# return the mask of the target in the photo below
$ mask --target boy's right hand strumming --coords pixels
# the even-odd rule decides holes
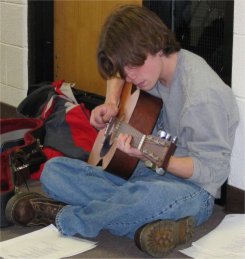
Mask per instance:
[[[93,109],[91,113],[90,121],[91,125],[98,129],[98,130],[102,129],[106,127],[106,123],[111,119],[109,118],[116,116],[118,112],[118,107],[116,104],[110,103],[105,103],[103,104],[98,106]]]
[[[91,125],[100,130],[106,127],[106,123],[113,117],[117,115],[118,111],[118,105],[120,101],[120,98],[123,86],[124,86],[125,82],[124,80],[118,77],[113,77],[107,81],[107,87],[105,103],[94,108],[91,113],[90,121]]]

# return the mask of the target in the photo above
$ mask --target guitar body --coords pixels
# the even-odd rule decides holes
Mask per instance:
[[[121,119],[133,127],[137,130],[146,135],[151,134],[154,128],[156,122],[160,113],[162,106],[162,100],[138,89],[137,89],[130,84],[126,84],[123,89],[119,108],[119,112],[117,117]],[[131,176],[138,163],[139,159],[129,156],[123,152],[116,148],[116,141],[113,143],[107,153],[101,158],[101,151],[105,137],[105,128],[99,132],[89,157],[88,163],[96,166],[101,164],[103,169],[122,178],[127,179]]]

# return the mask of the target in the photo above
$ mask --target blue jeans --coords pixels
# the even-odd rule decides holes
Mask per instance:
[[[203,189],[187,180],[176,177],[168,173],[163,176],[159,176],[140,162],[129,180],[125,180],[121,178],[104,171],[99,167],[92,166],[82,161],[63,157],[50,159],[46,164],[41,177],[41,181],[44,189],[51,198],[70,204],[62,208],[56,217],[56,225],[60,232],[65,235],[74,235],[78,233],[84,237],[95,237],[103,229],[110,231],[114,235],[133,237],[136,230],[144,224],[160,219],[176,220],[188,216],[194,216],[197,226],[207,220],[212,213],[214,202],[214,198],[207,192]]]

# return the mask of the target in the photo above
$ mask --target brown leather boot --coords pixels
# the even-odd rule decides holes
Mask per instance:
[[[36,193],[32,193],[18,193],[11,198],[8,202],[5,211],[6,217],[8,221],[18,225],[27,226],[46,226],[50,224],[55,224],[55,219],[57,214],[65,205],[64,203],[52,200],[40,194]]]
[[[134,237],[136,246],[141,250],[145,252],[154,257],[163,257],[170,253],[177,245],[183,244],[190,240],[194,231],[195,223],[193,217],[187,217],[176,221],[164,220],[160,220],[144,225],[137,230]]]

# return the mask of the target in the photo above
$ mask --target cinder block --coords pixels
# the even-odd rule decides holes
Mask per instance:
[[[228,181],[229,184],[240,189],[245,190],[245,99],[243,99],[237,98],[237,101],[239,109],[240,116],[240,120],[236,133],[235,141],[232,153],[231,160],[231,172]]]
[[[26,48],[22,48],[11,46],[6,46],[6,84],[10,86],[12,86],[18,89],[23,89],[23,90],[27,89],[28,81],[28,67],[27,54],[27,50]]]
[[[23,47],[27,47],[27,27],[28,29],[27,22],[27,5],[21,4],[16,4],[5,2],[1,2],[0,18],[1,34],[1,42],[7,44]]]
[[[228,179],[228,184],[239,189],[244,190],[245,190],[245,165],[244,160],[239,159],[239,158],[234,157],[232,158],[231,169],[231,173]]]
[[[0,83],[6,84],[6,48],[4,44],[0,43]]]
[[[17,89],[13,87],[2,84],[0,84],[1,93],[0,96],[0,101],[4,103],[8,104],[12,106],[17,107],[20,103],[27,95],[27,90]]]
[[[244,14],[245,10],[245,1],[243,0],[235,0],[234,3],[234,33],[237,34],[241,34],[245,36],[245,25],[244,27],[245,22],[245,18]]]
[[[234,35],[233,40],[233,49],[232,68],[232,88],[236,96],[241,98],[245,98],[245,89],[244,85],[245,81],[244,76],[245,69],[244,71],[245,65],[245,36]]]
[[[20,4],[27,5],[28,1],[29,0],[3,0],[8,3]]]

